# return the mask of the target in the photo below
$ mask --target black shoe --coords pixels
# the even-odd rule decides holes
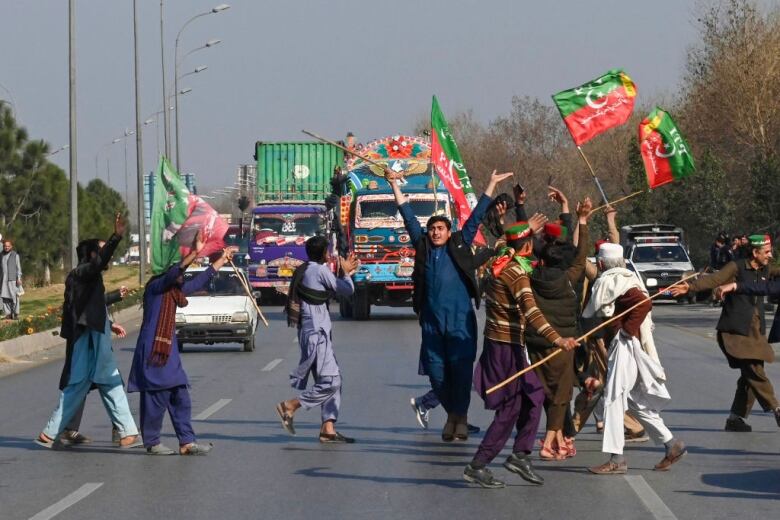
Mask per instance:
[[[726,422],[724,430],[731,432],[752,432],[752,427],[743,420],[740,416],[736,418],[728,418]],[[780,418],[778,422],[780,425]],[[777,419],[777,413],[776,416]]]
[[[347,437],[338,432],[334,434],[319,433],[319,442],[325,444],[351,444],[356,442],[354,438]]]
[[[507,459],[504,463],[505,468],[510,471],[518,474],[525,480],[534,484],[541,485],[544,483],[544,479],[535,472],[530,460],[525,454],[521,456],[513,453]]]
[[[471,435],[479,433],[481,431],[480,427],[471,424],[467,424],[467,429],[469,434]],[[778,423],[780,426],[780,422]],[[780,421],[780,420],[779,418],[778,421]]]
[[[780,406],[773,411],[774,415],[775,418],[779,428],[780,426]]]
[[[505,482],[495,479],[491,471],[487,467],[475,468],[469,463],[464,470],[463,477],[467,482],[479,484],[483,488],[494,489],[505,488]]]

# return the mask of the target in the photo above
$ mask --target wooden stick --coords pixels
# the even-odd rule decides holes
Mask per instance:
[[[590,211],[593,213],[609,206],[613,206],[619,203],[634,197],[640,194],[645,193],[645,190],[640,190],[630,194],[615,200],[614,200],[608,204],[604,204],[595,208]]]
[[[580,146],[577,146],[578,151],[588,167],[590,172],[597,187],[600,192],[602,197],[605,204],[609,204],[607,197],[595,172]]]
[[[384,170],[387,166],[377,162],[362,155],[354,150],[351,150],[344,146],[336,142],[330,140],[308,131],[304,129],[302,132],[318,140],[332,145],[338,148],[351,155],[353,155],[367,162],[383,169]]]
[[[498,384],[488,389],[485,394],[490,394],[508,384],[533,369],[545,363],[563,351],[563,348],[558,348],[549,355],[537,362],[520,371]],[[637,307],[662,295],[664,292],[659,291],[657,294],[646,298],[619,314],[607,320],[576,339],[577,342],[583,341],[596,332],[618,319],[622,317]],[[677,285],[681,284],[694,277],[699,276],[700,273],[694,273],[669,286],[666,290]]]
[[[247,283],[233,262],[232,259],[228,259],[228,261],[236,273],[242,285],[257,311],[259,315],[266,327],[269,327],[269,324],[263,314],[256,301],[254,296],[251,291]]]

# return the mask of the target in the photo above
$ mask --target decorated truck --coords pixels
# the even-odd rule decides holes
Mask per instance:
[[[351,298],[340,300],[340,312],[342,316],[363,320],[369,319],[372,305],[389,306],[411,306],[412,294],[412,277],[415,251],[400,214],[391,189],[384,178],[382,169],[356,156],[347,158],[346,170],[349,193],[342,197],[338,218],[340,241],[361,260],[361,266],[353,277],[355,291]],[[441,186],[431,167],[429,142],[421,137],[393,136],[368,143],[359,150],[361,155],[404,175],[401,188],[421,224],[425,226],[429,217],[437,213],[452,217],[452,206],[448,192]]]
[[[330,180],[334,167],[343,165],[344,153],[333,145],[314,142],[257,142],[255,148],[255,158],[257,162],[257,205],[252,210],[247,254],[248,260],[246,267],[250,284],[264,299],[279,293],[286,294],[295,268],[306,260],[305,241],[315,235],[330,236],[331,218],[323,203],[331,188]]]

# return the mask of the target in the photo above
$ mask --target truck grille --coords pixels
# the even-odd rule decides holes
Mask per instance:
[[[223,314],[221,315],[212,315],[212,319],[211,322],[214,323],[227,323],[231,322],[232,316],[230,315]]]
[[[653,278],[657,280],[659,287],[666,287],[682,279],[683,273],[679,271],[651,270],[653,271],[646,271],[642,272],[643,279]]]

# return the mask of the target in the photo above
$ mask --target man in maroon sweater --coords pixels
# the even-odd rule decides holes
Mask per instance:
[[[593,473],[603,475],[625,474],[628,469],[623,453],[625,441],[623,419],[626,410],[631,410],[656,444],[664,444],[666,451],[665,456],[654,468],[659,471],[666,471],[687,452],[683,441],[676,440],[664,423],[659,412],[670,399],[665,383],[665,372],[659,361],[652,338],[651,304],[644,289],[635,274],[625,268],[622,247],[616,244],[602,244],[599,250],[598,263],[601,274],[594,284],[591,298],[582,315],[586,318],[597,316],[608,318],[629,311],[611,324],[605,340],[609,345],[607,376],[604,393],[605,407],[605,426],[602,451],[609,454],[610,458],[606,463],[588,469]]]

